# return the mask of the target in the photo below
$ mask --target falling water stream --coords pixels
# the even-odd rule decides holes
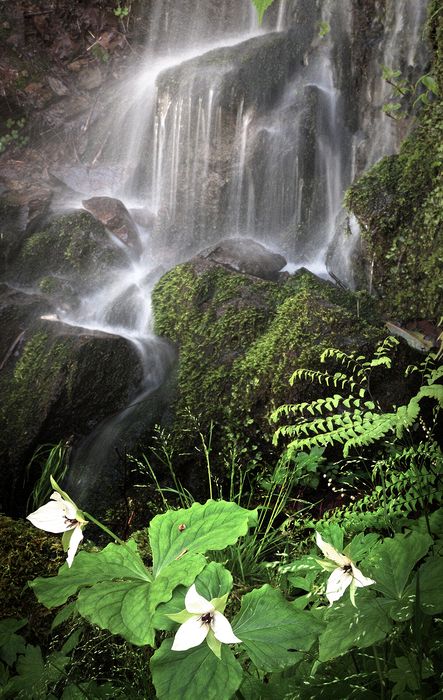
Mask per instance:
[[[267,13],[265,27],[259,28],[250,0],[224,0],[218,3],[196,0],[190,13],[187,3],[157,0],[150,19],[150,30],[143,59],[122,82],[119,92],[108,95],[108,114],[97,137],[97,168],[109,167],[115,176],[95,191],[85,190],[83,197],[100,194],[120,198],[130,211],[148,212],[148,224],[138,227],[141,255],[126,249],[126,265],[72,311],[60,310],[59,315],[64,323],[123,336],[138,349],[145,375],[138,395],[125,411],[104,421],[78,448],[71,474],[71,485],[77,489],[92,488],[117,447],[137,425],[172,364],[172,349],[152,333],[150,297],[154,283],[166,269],[224,237],[243,236],[255,239],[286,256],[289,271],[304,266],[325,277],[330,271],[352,286],[349,252],[358,237],[355,224],[351,244],[346,237],[341,198],[352,178],[384,154],[393,152],[399,144],[398,130],[381,110],[390,90],[381,80],[381,65],[411,70],[418,58],[419,33],[426,9],[426,0],[388,0],[385,18],[373,18],[381,25],[368,52],[368,78],[359,95],[351,93],[358,67],[352,64],[356,40],[353,24],[355,9],[351,0],[310,2],[308,9],[305,0],[277,0]],[[93,475],[86,476],[85,464],[94,465]],[[79,206],[79,202],[69,201],[64,206]]]

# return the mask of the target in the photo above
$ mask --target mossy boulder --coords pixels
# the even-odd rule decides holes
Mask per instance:
[[[10,513],[21,513],[23,494],[24,469],[38,445],[70,439],[74,440],[90,433],[101,420],[125,407],[135,393],[142,377],[140,359],[134,347],[122,338],[105,334],[88,334],[77,329],[70,329],[59,323],[39,319],[24,330],[14,350],[6,359],[0,377],[2,434],[0,438],[2,511]]]
[[[317,368],[322,351],[328,347],[337,347],[343,350],[368,353],[386,333],[377,327],[371,300],[364,296],[358,305],[355,296],[304,270],[292,276],[286,275],[277,283],[234,272],[202,258],[196,258],[189,262],[175,267],[160,280],[154,290],[153,299],[156,332],[174,342],[179,347],[178,386],[172,430],[178,452],[192,454],[189,463],[191,472],[195,468],[197,457],[195,449],[196,427],[204,434],[208,435],[212,424],[213,456],[228,433],[237,437],[239,444],[254,444],[271,451],[270,440],[274,428],[269,423],[270,410],[281,403],[305,400],[310,391],[318,392],[318,387],[303,386],[302,390],[289,385],[289,377],[298,367]]]
[[[68,287],[67,300],[72,302],[73,287],[84,293],[97,287],[109,274],[125,264],[125,255],[117,245],[113,243],[104,226],[86,211],[75,211],[54,220],[43,229],[35,232],[26,238],[15,260],[10,267],[8,278],[21,284],[37,286],[46,294],[53,295],[58,301]]]
[[[367,249],[366,258],[371,261],[370,270],[372,288],[379,298],[380,311],[396,319],[427,318],[437,321],[441,313],[443,298],[443,99],[443,14],[431,3],[431,37],[435,58],[432,71],[440,87],[440,96],[434,95],[430,104],[421,110],[415,129],[403,143],[399,154],[384,158],[350,187],[346,197],[346,205],[358,218]]]

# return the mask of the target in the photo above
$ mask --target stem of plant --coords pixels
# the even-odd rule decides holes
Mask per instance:
[[[88,520],[95,524],[107,534],[115,541],[122,545],[125,545],[125,542],[116,535],[109,529],[104,525],[97,520],[90,514],[84,511],[82,511],[86,518]]]

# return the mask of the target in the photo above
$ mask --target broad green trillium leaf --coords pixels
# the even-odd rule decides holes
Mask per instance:
[[[90,588],[83,588],[78,596],[77,607],[80,614],[92,623],[121,636],[131,643],[139,646],[148,645],[153,646],[155,641],[155,633],[153,621],[155,611],[158,605],[170,599],[174,588],[180,583],[191,584],[194,580],[197,574],[206,564],[204,557],[197,555],[192,555],[184,562],[172,562],[153,582],[138,580],[117,581],[113,580],[100,582]]]
[[[326,627],[320,636],[319,655],[319,661],[325,662],[345,654],[354,647],[363,648],[370,646],[376,642],[384,639],[391,629],[393,624],[374,592],[363,590],[359,596],[358,609],[354,608],[349,598],[342,599],[325,611],[324,620]]]
[[[57,576],[48,578],[40,577],[29,583],[39,601],[48,608],[60,606],[66,602],[68,598],[77,593],[79,589],[85,586],[91,586],[101,581],[120,579],[150,581],[151,577],[137,551],[136,542],[130,541],[124,546],[111,543],[98,553],[80,552],[75,559],[71,568],[64,564],[60,569]]]
[[[150,667],[158,700],[196,700],[201,698],[205,700],[230,700],[234,695],[242,682],[243,670],[228,646],[223,645],[221,649],[221,659],[217,658],[206,644],[184,651],[175,652],[171,651],[173,639],[166,639],[151,658]]]
[[[416,564],[428,551],[433,539],[427,534],[415,531],[407,534],[397,534],[392,538],[387,538],[375,547],[370,557],[370,569],[376,581],[374,587],[387,597],[396,600],[401,600],[411,573]]]
[[[184,558],[191,553],[203,554],[210,550],[221,550],[236,542],[238,538],[246,534],[249,527],[257,523],[257,510],[251,511],[243,508],[232,502],[208,500],[205,504],[195,503],[188,509],[181,509],[156,516],[151,522],[149,528],[149,535],[153,559],[153,573],[155,578],[163,568],[175,560]]]
[[[184,560],[175,560],[166,566],[154,582],[138,554],[135,542],[129,541],[125,546],[110,543],[105,549],[97,553],[80,552],[70,570],[64,565],[55,578],[38,578],[30,584],[34,590],[40,602],[49,607],[61,606],[71,596],[79,592],[76,605],[78,612],[91,622],[122,636],[130,642],[139,645],[154,644],[153,616],[157,606],[171,598],[174,588],[181,584],[190,586],[197,575],[207,564],[203,556],[195,554],[190,555]]]
[[[252,591],[244,596],[242,600],[241,610],[232,622],[233,631],[242,641],[243,645],[252,661],[260,670],[267,671],[281,670],[298,662],[302,656],[300,652],[308,651],[322,629],[322,624],[318,621],[308,612],[298,610],[287,601],[279,591],[266,584],[260,588]]]
[[[443,613],[443,557],[432,557],[427,560],[420,568],[418,572],[418,591],[420,607],[426,613],[432,615]]]

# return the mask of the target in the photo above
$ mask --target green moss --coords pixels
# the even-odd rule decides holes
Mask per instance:
[[[65,558],[61,544],[61,538],[56,535],[49,535],[35,528],[26,522],[0,516],[0,556],[2,564],[2,575],[0,579],[0,620],[9,617],[28,618],[29,624],[40,643],[50,635],[50,625],[54,614],[39,604],[33,592],[27,585],[28,581],[32,580],[38,576],[46,576],[55,575]]]
[[[373,262],[373,286],[380,299],[380,309],[391,316],[406,319],[412,317],[432,318],[438,320],[441,310],[443,294],[443,102],[440,96],[421,112],[414,130],[404,142],[398,155],[384,158],[350,188],[346,196],[346,205],[358,217],[368,249],[368,256]],[[435,50],[433,71],[443,95],[443,12],[435,2],[431,7],[431,40]]]
[[[41,424],[41,415],[45,415],[50,404],[53,392],[54,384],[67,361],[68,354],[68,347],[65,339],[50,339],[46,333],[38,332],[28,340],[12,374],[3,376],[0,386],[4,398],[0,410],[2,415],[4,428],[2,432],[1,444],[1,451],[3,455],[8,454],[13,462],[15,456],[20,456],[25,448],[29,444],[30,436],[36,425]]]
[[[342,349],[360,347],[368,340],[373,342],[381,336],[371,325],[357,318],[357,304],[354,296],[306,272],[291,277],[284,283],[278,284],[244,276],[215,265],[192,262],[175,268],[162,278],[154,290],[153,299],[156,332],[173,340],[179,347],[178,390],[173,431],[180,452],[192,449],[196,434],[189,429],[196,422],[202,432],[207,432],[212,422],[216,425],[215,433],[228,429],[245,440],[261,441],[271,429],[268,422],[269,412],[275,403],[290,401],[294,393],[289,386],[289,377],[298,366],[317,366],[322,349],[335,344]]]
[[[36,281],[40,279],[40,284],[47,285],[47,279],[49,275],[63,275],[89,285],[96,278],[107,271],[110,267],[118,265],[121,260],[120,250],[110,244],[109,238],[103,225],[95,220],[88,212],[76,212],[53,221],[46,229],[36,232],[25,241],[17,265],[17,274],[22,276],[26,275],[27,280]]]

